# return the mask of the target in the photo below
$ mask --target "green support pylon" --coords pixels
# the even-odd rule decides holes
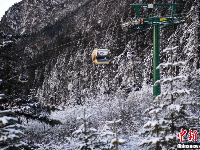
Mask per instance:
[[[130,29],[136,29],[140,30],[145,29],[152,29],[152,25],[153,27],[153,86],[153,98],[154,102],[159,102],[159,98],[158,101],[155,100],[158,95],[160,95],[161,91],[161,88],[160,83],[159,83],[155,85],[155,82],[159,80],[160,80],[160,76],[159,69],[156,69],[159,64],[159,29],[167,27],[173,25],[184,23],[189,21],[189,22],[193,21],[189,18],[189,20],[187,19],[185,14],[175,14],[175,12],[176,8],[180,6],[180,4],[131,4],[131,7],[134,7],[135,10],[137,15],[137,18],[131,20],[121,25],[122,28],[128,27]],[[144,18],[141,17],[139,10],[140,10],[139,7],[142,7],[154,10],[155,12],[150,13],[152,14],[148,14],[148,17]],[[158,12],[158,7],[171,7],[171,14],[169,15],[160,16]]]
[[[157,24],[153,25],[153,85],[154,85],[156,81],[160,80],[160,74],[159,69],[156,69],[159,64],[159,26],[160,25]],[[157,97],[160,93],[161,92],[160,83],[154,86],[153,87],[153,99],[155,103],[155,101],[156,95]]]

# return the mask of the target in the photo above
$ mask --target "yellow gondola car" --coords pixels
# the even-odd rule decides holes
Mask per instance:
[[[95,48],[92,53],[92,59],[93,63],[100,64],[109,64],[110,60],[110,51],[107,49],[99,49]]]
[[[24,82],[28,82],[28,77],[29,76],[22,74],[20,75],[18,80],[20,81],[18,82],[26,83]]]

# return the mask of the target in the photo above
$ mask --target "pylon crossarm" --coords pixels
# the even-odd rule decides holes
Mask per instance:
[[[181,17],[160,17],[158,18],[144,18],[143,21],[144,25],[145,23],[153,25],[154,24],[161,24],[159,25],[166,24],[170,24],[171,25],[175,24],[179,23],[177,24],[185,22],[185,17],[184,19]]]
[[[129,20],[131,21],[126,22],[121,25],[122,29],[125,28],[130,28],[130,29],[134,28],[136,29],[141,26],[141,27],[153,25],[157,24],[160,25],[160,28],[164,28],[168,26],[178,24],[185,23],[187,19],[186,20],[186,16],[182,16],[179,14],[175,14],[174,17],[169,16],[165,17],[155,17],[147,18],[133,19]]]
[[[151,9],[156,8],[160,6],[167,6],[172,7],[171,16],[172,17],[174,13],[177,6],[180,6],[180,4],[131,4],[131,7],[134,7],[135,10],[138,18],[140,18],[139,6],[140,7],[146,7]]]

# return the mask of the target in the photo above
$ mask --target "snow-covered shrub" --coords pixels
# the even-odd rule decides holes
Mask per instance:
[[[8,110],[0,110],[0,148],[3,149],[20,149],[19,147],[25,144],[26,143],[21,142],[20,139],[23,134],[22,130],[23,128],[23,126],[19,124],[19,122],[17,118],[12,116],[15,114],[12,111]]]
[[[110,121],[106,121],[103,127],[99,129],[100,136],[99,143],[99,148],[104,149],[113,149],[118,150],[119,145],[124,144],[126,140],[119,138],[119,134],[117,126],[117,123],[120,123],[122,120],[121,119],[117,120],[113,119],[115,120]]]
[[[91,149],[95,146],[96,142],[96,138],[99,134],[97,130],[95,128],[91,127],[89,127],[89,121],[88,123],[89,117],[92,115],[88,115],[87,116],[86,111],[84,108],[84,113],[83,117],[78,117],[77,120],[82,120],[83,122],[78,129],[78,130],[75,131],[71,134],[75,137],[76,137],[75,141],[78,149],[85,150],[89,150]]]

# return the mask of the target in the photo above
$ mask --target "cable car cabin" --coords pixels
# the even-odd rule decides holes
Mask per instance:
[[[19,82],[23,82],[22,83],[28,82],[28,76],[26,75],[20,75],[19,78]]]
[[[100,64],[109,64],[110,58],[110,51],[107,49],[99,49],[95,48],[92,53],[92,59],[93,63]]]

